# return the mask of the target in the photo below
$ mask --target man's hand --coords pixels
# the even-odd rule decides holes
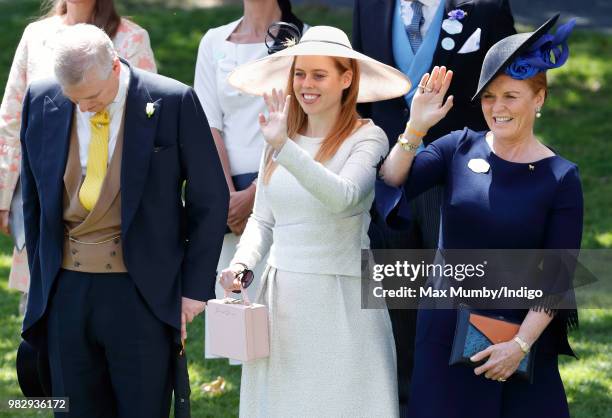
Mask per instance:
[[[206,302],[196,300],[185,297],[182,297],[181,314],[181,337],[184,341],[187,337],[187,332],[186,327],[187,323],[191,323],[196,316],[203,312],[206,306]]]
[[[249,218],[247,217],[241,221],[231,224],[228,225],[232,233],[233,233],[237,236],[239,236],[243,233]]]
[[[0,210],[0,232],[1,232],[7,235],[10,235],[9,220],[9,210]]]
[[[230,193],[230,200],[227,224],[235,235],[239,235],[241,234],[251,213],[253,208],[256,188],[257,187],[253,184],[243,191],[233,192]]]

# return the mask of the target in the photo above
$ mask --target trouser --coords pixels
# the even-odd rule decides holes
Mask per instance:
[[[390,228],[378,215],[375,210],[371,210],[372,222],[368,232],[372,249],[434,249],[438,247],[438,240],[440,232],[440,209],[442,201],[443,187],[435,187],[416,197],[411,203],[412,224],[404,230],[395,230]],[[401,417],[407,416],[407,409],[410,391],[410,382],[413,368],[417,310],[407,309],[389,309],[389,313],[394,335],[397,356],[398,386]]]
[[[429,249],[437,249],[440,232],[440,210],[442,203],[444,187],[437,186],[428,190],[415,198],[411,203],[411,209],[413,213],[414,219],[422,240],[420,248]]]
[[[70,413],[56,413],[57,417],[145,418],[168,417],[171,403],[171,359],[172,335],[171,328],[153,315],[128,273],[88,273],[60,270],[48,310],[48,347],[53,397],[69,397]]]

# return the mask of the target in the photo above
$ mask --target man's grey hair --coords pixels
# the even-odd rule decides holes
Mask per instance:
[[[107,80],[112,71],[112,66],[117,55],[112,42],[105,32],[96,26],[88,24],[77,24],[68,27],[59,35],[54,52],[54,70],[56,78],[62,86],[74,86],[80,84],[89,70],[95,67],[101,80]]]

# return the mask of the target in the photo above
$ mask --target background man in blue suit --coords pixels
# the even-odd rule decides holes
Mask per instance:
[[[387,134],[392,149],[410,116],[410,102],[423,74],[436,66],[444,66],[454,71],[453,80],[448,94],[454,96],[453,107],[446,117],[430,129],[423,141],[424,145],[454,130],[460,130],[466,126],[477,131],[487,128],[478,103],[472,103],[471,98],[475,92],[483,59],[488,49],[500,39],[515,33],[513,17],[507,0],[354,0],[353,43],[355,49],[404,72],[412,80],[412,89],[405,97],[368,104],[359,109],[362,116],[372,118]],[[418,197],[412,204],[411,223],[402,230],[390,230],[376,212],[372,212],[372,222],[369,232],[372,248],[437,248],[442,190],[436,187]],[[404,310],[390,310],[397,352],[400,399],[400,414],[406,411],[413,352],[416,318],[416,311]],[[378,188],[375,204],[381,200]]]
[[[31,274],[31,288],[23,326],[23,338],[49,355],[53,395],[70,397],[70,417],[168,417],[173,377],[172,359],[189,322],[204,309],[206,300],[214,298],[215,272],[227,219],[228,189],[204,113],[193,90],[177,81],[135,69],[117,57],[111,40],[99,29],[91,25],[76,25],[67,29],[55,45],[55,79],[32,83],[24,100],[21,135],[23,155],[22,171],[26,238]]]

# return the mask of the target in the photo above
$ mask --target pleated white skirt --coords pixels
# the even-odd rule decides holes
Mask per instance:
[[[256,300],[269,307],[270,337],[270,357],[243,363],[240,402],[240,418],[258,417],[265,418],[284,417],[385,417],[398,417],[398,409],[395,349],[390,319],[386,310],[361,310],[360,277],[306,274],[277,270],[267,265],[263,274]]]

